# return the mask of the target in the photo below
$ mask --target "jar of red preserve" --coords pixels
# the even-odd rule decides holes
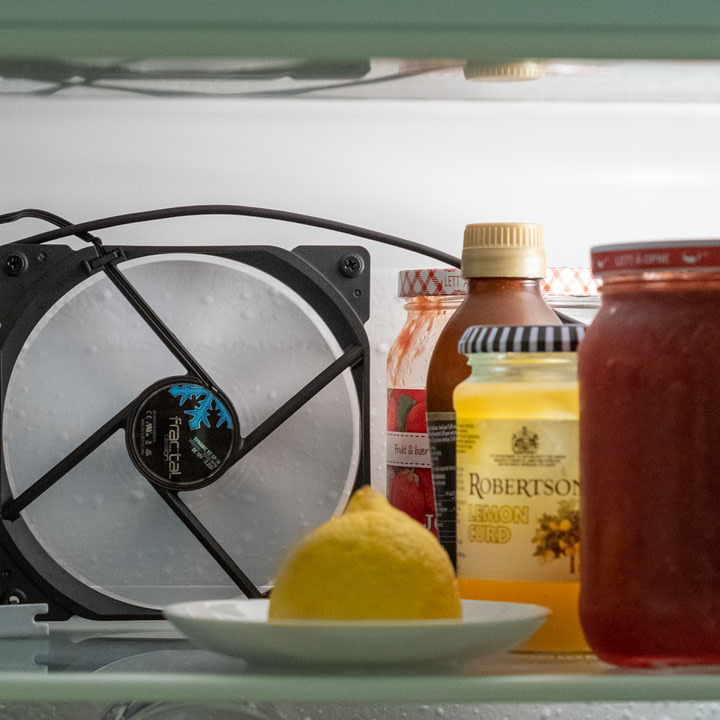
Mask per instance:
[[[601,659],[621,666],[651,666],[720,663],[720,373],[720,240],[700,241],[684,240],[605,246],[592,249],[592,272],[601,279],[602,305],[579,348],[580,448],[582,556],[581,621],[589,645]]]
[[[466,284],[458,268],[407,270],[399,272],[398,296],[405,301],[406,319],[388,354],[387,363],[387,496],[392,505],[406,512],[437,535],[435,499],[432,482],[429,444],[427,430],[425,396],[429,361],[439,335],[465,296]]]

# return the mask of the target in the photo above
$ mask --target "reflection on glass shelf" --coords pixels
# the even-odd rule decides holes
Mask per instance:
[[[392,59],[317,61],[286,59],[189,60],[151,59],[135,61],[106,59],[71,62],[55,59],[0,57],[0,95],[83,97],[112,97],[119,96],[261,98],[411,99],[583,102],[720,102],[720,61],[558,60],[520,61],[534,71],[522,73],[507,72],[507,68],[519,63],[480,63],[449,59],[428,60]]]

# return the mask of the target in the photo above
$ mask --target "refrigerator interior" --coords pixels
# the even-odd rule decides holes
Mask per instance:
[[[549,267],[588,267],[590,247],[601,244],[652,239],[717,237],[718,223],[715,200],[720,177],[720,105],[703,99],[720,91],[720,66],[713,64],[667,64],[678,84],[659,80],[658,68],[650,63],[562,65],[563,74],[523,83],[472,83],[493,99],[417,99],[445,79],[460,97],[467,82],[457,68],[427,73],[424,82],[412,77],[405,99],[382,97],[373,86],[359,88],[360,98],[330,97],[327,89],[315,97],[194,97],[147,97],[116,89],[61,90],[48,97],[19,92],[1,95],[0,133],[8,140],[0,150],[3,179],[3,212],[38,206],[78,223],[123,213],[184,205],[229,204],[278,209],[327,218],[398,236],[459,256],[466,222],[514,221],[542,223]],[[106,243],[147,244],[267,244],[290,249],[301,244],[354,244],[357,239],[321,229],[256,218],[210,217],[175,219],[105,230],[101,236]],[[431,257],[363,240],[372,257],[371,314],[366,327],[371,345],[372,479],[380,491],[384,490],[384,419],[385,357],[403,321],[402,303],[397,297],[397,270],[438,265]],[[43,222],[24,220],[0,227],[0,241],[9,242],[49,228]],[[604,99],[573,98],[585,72],[605,90]],[[562,89],[566,77],[572,78],[564,99],[534,100],[533,83],[549,82],[549,95]]]
[[[102,58],[102,33],[86,55],[63,57],[50,40],[48,61],[39,47],[54,35],[39,30],[24,57],[5,60],[0,71],[0,147],[1,213],[35,206],[78,222],[130,212],[185,205],[228,204],[271,208],[327,218],[406,238],[459,257],[465,223],[524,220],[543,224],[548,267],[588,267],[591,246],[622,241],[718,237],[717,189],[720,182],[720,63],[713,59],[714,25],[702,32],[691,26],[683,29],[698,39],[696,56],[644,58],[649,41],[640,33],[634,58],[613,49],[606,57],[578,53],[542,62],[542,77],[519,82],[489,80],[487,67],[468,79],[468,63],[444,57],[440,40],[432,58],[299,61],[259,56],[259,40],[249,42],[258,59],[234,58],[216,27],[220,58],[177,57],[177,47],[162,47],[157,57]],[[183,646],[143,643],[145,631],[114,629],[115,636],[135,643],[125,655],[87,629],[84,650],[63,638],[70,628],[21,646],[7,670],[28,673],[6,687],[2,697],[10,717],[63,717],[458,718],[713,718],[720,712],[715,671],[652,676],[618,673],[587,658],[564,659],[547,666],[539,658],[523,657],[440,676],[377,677],[374,700],[368,703],[362,676],[248,673],[240,663]],[[366,325],[370,346],[371,477],[376,490],[385,490],[385,358],[405,316],[397,291],[398,270],[438,265],[424,255],[311,227],[255,218],[206,216],[111,228],[98,233],[108,245],[269,245],[290,249],[300,245],[361,244],[372,257],[370,318]],[[0,245],[49,229],[43,222],[25,219],[0,226]],[[92,672],[92,679],[67,692],[56,678],[65,671]],[[108,53],[116,56],[126,30],[109,37]],[[398,42],[398,50],[415,50],[422,35]],[[339,33],[321,53],[327,56],[343,44]],[[33,674],[51,680],[31,693]],[[8,37],[20,49],[21,22]],[[484,685],[463,684],[476,670]],[[312,47],[312,33],[294,49]],[[248,685],[232,683],[241,674]]]

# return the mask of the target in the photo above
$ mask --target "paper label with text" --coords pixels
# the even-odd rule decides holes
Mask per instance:
[[[499,420],[457,418],[457,529],[458,573],[460,577],[490,580],[544,582],[579,582],[579,555],[580,551],[578,429],[576,420]]]

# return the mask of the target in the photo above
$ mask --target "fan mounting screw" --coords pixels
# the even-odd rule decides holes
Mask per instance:
[[[5,593],[0,600],[3,605],[16,605],[25,603],[28,600],[24,592],[18,589],[12,589]]]
[[[349,278],[354,278],[361,274],[364,269],[364,263],[361,257],[351,253],[349,253],[342,256],[339,261],[339,268],[342,274]]]
[[[8,275],[14,277],[18,276],[24,272],[27,268],[27,261],[25,257],[18,253],[14,253],[7,256],[3,265],[4,272]]]

